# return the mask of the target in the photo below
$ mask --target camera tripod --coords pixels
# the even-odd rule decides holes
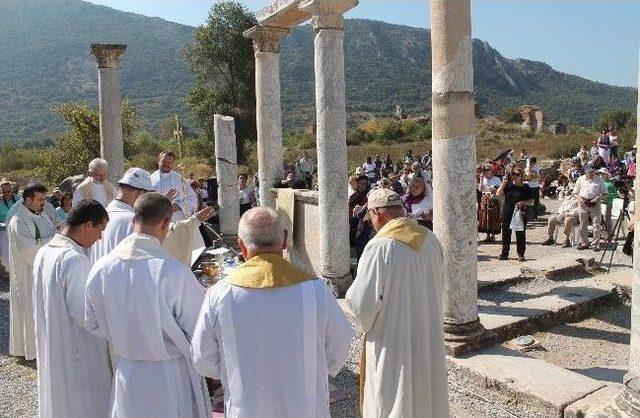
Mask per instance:
[[[616,221],[613,227],[611,232],[608,236],[598,265],[602,267],[603,260],[605,259],[607,252],[610,252],[609,262],[607,268],[607,273],[609,273],[613,262],[613,258],[616,251],[617,251],[620,232],[622,229],[623,220],[625,219],[630,220],[630,216],[627,210],[628,199],[625,195],[623,206],[620,215]],[[623,231],[622,238],[625,238],[625,234]],[[613,241],[613,247],[611,244]]]

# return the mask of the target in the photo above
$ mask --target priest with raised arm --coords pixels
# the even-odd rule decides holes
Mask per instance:
[[[39,418],[103,418],[108,416],[112,374],[109,362],[107,341],[91,334],[84,328],[85,308],[85,288],[91,264],[86,252],[99,238],[108,221],[107,212],[101,204],[94,200],[82,200],[68,214],[65,228],[37,252],[34,264],[35,327],[36,331],[39,413]]]
[[[171,221],[176,222],[187,218],[194,214],[197,208],[198,200],[197,196],[191,187],[187,184],[179,173],[173,171],[176,157],[173,152],[164,150],[160,153],[158,159],[158,170],[151,175],[151,181],[156,191],[165,194],[172,189],[177,190],[177,195],[173,202],[174,206],[173,208],[174,212]]]
[[[133,233],[123,240],[107,255],[99,259],[90,271],[86,292],[86,328],[93,333],[107,339],[115,359],[115,366],[110,411],[110,417],[127,418],[147,417],[160,418],[174,418],[185,417],[210,418],[212,411],[204,379],[196,374],[190,361],[190,342],[205,291],[188,267],[173,258],[162,246],[169,229],[173,211],[171,201],[161,194],[153,192],[141,195],[134,204]]]
[[[55,227],[48,217],[43,215],[47,189],[42,183],[29,183],[23,191],[23,200],[12,207],[15,211],[8,224],[8,236],[10,251],[9,257],[10,285],[10,322],[9,351],[11,355],[23,357],[27,360],[32,360],[36,358],[36,348],[33,295],[33,264],[37,251],[55,235]]]
[[[231,272],[227,279],[214,285],[208,292],[197,323],[192,343],[192,354],[195,368],[201,375],[221,380],[224,390],[226,416],[271,418],[290,417],[329,417],[328,375],[336,376],[348,358],[353,330],[324,281],[293,266],[282,258],[287,241],[286,232],[274,210],[261,207],[248,210],[239,222],[238,243],[246,262]]]
[[[134,228],[133,224],[134,212],[133,207],[137,199],[145,193],[154,190],[149,174],[145,169],[133,167],[127,170],[117,184],[118,190],[116,197],[106,208],[109,215],[110,221],[101,239],[91,249],[91,260],[95,261],[111,252],[121,241],[132,233]],[[187,266],[191,266],[191,256],[195,246],[194,238],[200,238],[198,228],[204,220],[210,218],[214,211],[214,207],[207,207],[188,218],[172,224],[163,245],[173,256]],[[169,189],[165,195],[170,199],[174,198],[176,194],[175,189]]]

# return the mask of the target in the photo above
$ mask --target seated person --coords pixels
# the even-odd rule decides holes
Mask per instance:
[[[557,213],[551,216],[548,221],[548,239],[541,245],[552,245],[555,243],[553,238],[557,227],[562,224],[564,228],[563,231],[565,238],[563,243],[563,247],[570,247],[570,237],[573,231],[573,226],[577,224],[579,215],[578,208],[578,200],[574,198],[570,190],[565,190],[563,194],[562,201]]]

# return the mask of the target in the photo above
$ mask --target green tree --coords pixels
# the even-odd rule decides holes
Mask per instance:
[[[251,41],[243,37],[243,32],[257,24],[256,18],[239,3],[234,1],[215,3],[209,13],[206,24],[196,29],[193,43],[187,46],[184,51],[184,56],[190,71],[194,77],[194,81],[186,99],[210,142],[214,142],[214,114],[224,114],[235,118],[239,160],[243,160],[245,141],[255,139],[255,75],[253,51]]]
[[[521,123],[523,122],[523,118],[519,108],[515,107],[512,107],[505,109],[502,113],[499,119],[506,123]]]
[[[599,124],[599,129],[606,129],[612,127],[618,131],[623,131],[627,126],[634,118],[634,114],[630,111],[619,109],[608,111],[603,113],[600,119]]]
[[[92,159],[100,156],[100,133],[99,114],[97,110],[90,109],[87,103],[79,102],[73,102],[55,105],[51,110],[62,118],[67,126],[66,132],[56,138],[54,146],[41,151],[40,157],[42,162],[39,169],[42,176],[52,182],[58,183],[68,176],[79,174],[86,172],[88,164]],[[129,137],[140,126],[134,109],[128,102],[124,101],[122,105],[122,121],[125,158],[129,158],[134,150]]]

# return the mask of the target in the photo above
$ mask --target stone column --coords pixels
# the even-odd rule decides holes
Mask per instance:
[[[118,78],[118,73],[121,63],[121,58],[126,50],[126,45],[114,44],[91,44],[91,52],[96,58],[98,65],[99,93],[100,129],[101,145],[101,157],[107,160],[109,164],[108,176],[110,181],[114,183],[120,179],[124,171],[124,163],[123,140],[121,112],[121,103]]]
[[[338,294],[344,294],[351,283],[350,268],[350,257],[347,188],[345,180],[348,176],[347,155],[343,35],[343,13],[357,5],[358,0],[305,0],[298,6],[312,15],[312,23],[315,30],[315,79],[316,101],[319,202],[320,226],[321,274],[333,284]]]
[[[220,225],[220,233],[224,235],[237,235],[239,219],[239,207],[237,183],[238,174],[237,159],[237,152],[234,117],[215,114],[214,119],[215,151],[216,161],[216,174],[218,185],[218,198]]]
[[[255,55],[255,79],[258,169],[259,185],[259,204],[275,208],[275,203],[270,191],[274,184],[282,180],[283,174],[282,120],[280,94],[279,42],[290,31],[285,28],[266,27],[256,26],[244,32],[244,36],[253,40]]]
[[[446,340],[464,342],[477,337],[484,331],[478,319],[477,300],[477,232],[475,178],[476,152],[473,82],[470,0],[431,0],[432,89],[433,153],[434,231],[442,245],[444,257],[444,324]]]

